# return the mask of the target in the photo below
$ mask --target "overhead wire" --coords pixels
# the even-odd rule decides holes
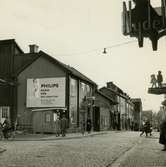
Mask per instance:
[[[105,54],[107,53],[107,49],[110,49],[118,47],[132,43],[134,43],[138,41],[136,40],[132,40],[130,41],[120,43],[105,47],[103,47],[99,49],[95,49],[83,52],[70,54],[65,54],[59,55],[61,54],[55,55],[59,57],[60,56],[76,56],[88,54],[95,52],[102,52],[100,51],[104,49],[105,51],[104,50]]]

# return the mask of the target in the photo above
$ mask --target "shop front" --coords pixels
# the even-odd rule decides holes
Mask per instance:
[[[65,92],[66,94],[65,87],[65,83],[66,81],[64,77],[57,77],[55,78],[35,78],[27,79],[27,96],[26,100],[27,108],[31,109],[32,117],[32,128],[34,133],[54,133],[56,132],[56,128],[55,123],[58,117],[61,118],[63,114],[65,114],[67,118],[67,109],[65,106]]]
[[[33,117],[32,121],[33,131],[35,133],[54,133],[58,130],[55,128],[57,128],[55,123],[58,117],[61,118],[62,118],[63,113],[64,114],[66,115],[66,108],[50,108],[46,109],[36,109],[32,110],[32,115],[33,113],[32,119]]]
[[[18,122],[20,126],[26,129],[28,128],[34,132],[54,133],[54,122],[56,121],[57,115],[61,117],[64,113],[68,121],[68,132],[76,132],[80,130],[80,121],[85,120],[86,122],[88,115],[92,120],[92,105],[89,110],[89,104],[87,100],[86,106],[82,108],[84,101],[84,97],[91,97],[93,93],[97,86],[95,83],[79,72],[73,68],[62,63],[53,58],[41,51],[38,53],[39,57],[33,61],[25,68],[21,70],[17,77],[17,82],[19,83],[17,89],[17,112]],[[46,66],[48,68],[42,68]]]

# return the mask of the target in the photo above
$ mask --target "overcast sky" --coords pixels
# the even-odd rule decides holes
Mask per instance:
[[[163,100],[163,96],[150,95],[146,93],[150,85],[150,75],[153,73],[157,74],[158,69],[163,72],[164,82],[166,79],[166,57],[165,53],[166,45],[166,39],[164,38],[159,41],[158,51],[152,51],[150,40],[145,40],[144,48],[138,48],[137,42],[127,44],[116,47],[112,46],[130,41],[134,41],[136,39],[123,36],[121,28],[122,26],[121,14],[122,10],[122,0],[0,0],[0,20],[1,24],[0,29],[0,39],[4,39],[15,38],[17,42],[24,51],[28,53],[28,44],[37,44],[40,48],[42,50],[61,61],[74,67],[97,83],[100,87],[105,86],[107,81],[112,81],[123,90],[132,98],[141,98],[143,103],[143,110],[152,109],[154,112],[158,110]],[[106,51],[108,51],[107,55],[102,54],[104,47],[112,47]],[[156,5],[161,1],[155,0],[152,3]]]

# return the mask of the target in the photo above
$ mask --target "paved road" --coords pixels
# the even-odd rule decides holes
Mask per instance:
[[[159,134],[155,133],[152,137],[141,137],[141,140],[139,140],[139,143],[132,148],[132,149],[127,152],[116,161],[112,167],[151,167],[166,167],[166,152],[161,150],[163,146],[158,143]]]
[[[0,141],[0,148],[5,147],[6,151],[0,154],[0,167],[108,167],[112,164],[122,155],[128,150],[132,148],[138,141],[138,133],[130,132],[110,132],[110,133],[103,135],[82,138],[63,140],[34,141]]]
[[[133,132],[111,132],[102,135],[85,137],[81,138],[61,140],[29,141],[0,141],[0,148],[6,149],[6,151],[0,154],[0,167],[135,167],[166,166],[166,152],[161,152],[162,146],[158,144],[158,136],[154,136],[151,138],[139,137],[139,133]]]

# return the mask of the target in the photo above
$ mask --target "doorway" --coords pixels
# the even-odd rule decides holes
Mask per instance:
[[[94,131],[100,131],[100,107],[95,106],[93,109],[93,123]]]

